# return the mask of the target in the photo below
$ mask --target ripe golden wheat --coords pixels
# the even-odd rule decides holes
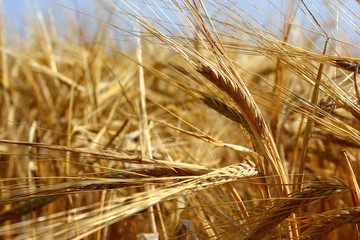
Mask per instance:
[[[359,227],[360,189],[358,183],[360,168],[360,95],[358,87],[360,59],[358,42],[360,21],[358,1],[281,1],[261,1],[263,5],[252,5],[252,1],[204,1],[200,0],[124,1],[90,1],[99,13],[73,9],[52,3],[55,9],[74,14],[67,19],[50,15],[46,18],[40,13],[29,16],[21,34],[10,32],[5,26],[12,24],[7,18],[1,18],[0,145],[0,207],[0,238],[5,239],[261,239],[355,239],[360,238]],[[55,21],[62,21],[61,26],[68,26],[63,36]]]

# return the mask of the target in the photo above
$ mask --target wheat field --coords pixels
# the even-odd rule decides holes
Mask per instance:
[[[360,173],[360,94],[359,90],[360,54],[360,2],[353,0],[230,1],[226,0],[88,1],[92,8],[73,8],[53,0],[52,11],[31,13],[25,17],[19,33],[11,27],[14,23],[1,14],[0,39],[1,50],[0,117],[0,239],[168,239],[185,240],[216,239],[333,239],[360,239],[360,189],[358,184]]]

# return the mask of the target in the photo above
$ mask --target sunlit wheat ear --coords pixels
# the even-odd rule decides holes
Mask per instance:
[[[301,239],[311,240],[326,239],[327,235],[331,232],[340,227],[344,225],[353,223],[358,224],[360,223],[360,207],[355,207],[351,208],[333,210],[328,212],[324,212],[320,214],[317,214],[304,220],[305,226],[309,226],[309,228],[301,234]],[[358,233],[353,233],[354,237]]]
[[[209,66],[203,64],[196,70],[200,73],[215,85],[221,90],[228,94],[237,104],[241,106],[247,110],[247,114],[252,111],[254,114],[253,118],[246,121],[245,122],[251,121],[255,128],[257,133],[262,135],[266,129],[265,119],[262,119],[262,115],[259,111],[254,102],[247,98],[245,94],[246,90],[242,88],[241,84],[238,83],[237,80],[233,80],[228,77],[210,66]],[[237,119],[241,121],[237,113],[238,117],[235,117],[234,114],[227,114],[233,116],[232,120]],[[208,102],[207,100],[206,103],[211,103],[210,98]],[[244,120],[246,118],[240,117]]]
[[[211,172],[207,174],[202,176],[198,179],[195,187],[191,187],[191,191],[207,189],[208,187],[235,181],[239,180],[243,178],[252,177],[259,175],[259,170],[249,160],[247,164],[243,163],[238,164],[222,168]]]
[[[98,179],[78,181],[73,183],[54,185],[47,189],[43,189],[39,191],[28,194],[18,194],[18,196],[13,196],[12,199],[18,198],[26,201],[21,203],[6,211],[0,212],[0,221],[21,216],[30,212],[38,209],[48,204],[66,193],[72,193],[93,190],[99,190],[116,189],[134,186],[142,186],[151,183],[155,184],[164,183],[180,183],[196,176],[201,176],[195,187],[191,187],[190,193],[193,191],[202,190],[212,186],[234,181],[246,177],[256,176],[258,171],[251,162],[247,162],[251,164],[239,164],[222,169],[216,170],[205,169],[199,170],[193,169],[161,167],[123,170],[119,173],[108,176],[104,176]],[[45,194],[49,195],[44,197]]]
[[[196,70],[200,73],[231,98],[241,110],[243,116],[251,130],[251,132],[255,137],[258,144],[261,148],[266,158],[268,159],[272,169],[278,179],[279,183],[284,184],[281,188],[284,193],[288,193],[288,186],[286,185],[288,182],[287,175],[283,167],[275,145],[269,128],[258,106],[252,97],[249,91],[245,86],[243,81],[236,78],[231,74],[231,70],[228,69],[229,73],[222,71],[217,71],[214,67],[203,64]]]

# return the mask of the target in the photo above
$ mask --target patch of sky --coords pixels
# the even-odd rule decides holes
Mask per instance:
[[[360,4],[354,0],[343,1],[335,0],[305,0],[301,1],[275,0],[204,0],[203,2],[212,20],[206,23],[214,24],[222,38],[229,42],[239,40],[257,44],[259,35],[271,37],[273,41],[282,41],[285,35],[284,22],[291,23],[291,32],[287,39],[289,43],[313,38],[313,44],[321,53],[326,33],[332,39],[333,49],[339,49],[348,47],[358,52],[360,21],[358,13],[360,12]],[[114,0],[112,4],[102,4],[108,1],[72,0],[2,0],[7,26],[20,33],[34,22],[28,19],[34,19],[34,12],[42,14],[45,22],[50,22],[53,17],[59,31],[59,35],[66,34],[67,30],[77,25],[82,27],[82,31],[90,38],[100,29],[101,23],[109,29],[115,41],[123,42],[132,41],[136,35],[135,29],[143,29],[147,26],[153,26],[159,29],[168,36],[176,36],[186,42],[186,37],[195,35],[196,29],[190,27],[194,19],[187,17],[192,10],[184,5],[178,5],[172,1],[149,0],[145,1],[141,0],[126,1]],[[138,26],[138,22],[147,22],[146,26]],[[196,0],[198,7],[205,13],[201,7],[200,0]],[[291,12],[295,12],[295,18],[291,18]],[[312,11],[313,17],[309,14],[308,9]],[[259,34],[248,34],[255,32]]]

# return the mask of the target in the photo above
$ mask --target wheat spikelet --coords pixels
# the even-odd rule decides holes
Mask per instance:
[[[233,107],[217,99],[213,98],[210,96],[203,94],[203,98],[200,99],[205,103],[205,104],[219,113],[230,119],[235,122],[239,123],[245,128],[248,133],[253,135],[251,129],[249,125],[246,121],[241,113]]]
[[[154,168],[132,169],[124,170],[117,174],[105,177],[117,181],[114,179],[121,179],[120,182],[111,183],[107,183],[102,181],[89,181],[83,182],[80,184],[84,186],[76,188],[80,189],[89,189],[100,190],[120,188],[124,187],[142,185],[146,183],[156,183],[177,182],[182,181],[187,178],[180,178],[183,177],[199,176],[212,171],[210,170],[196,170],[176,168],[162,167],[158,167]],[[121,182],[121,180],[129,180],[131,181]],[[78,186],[80,183],[77,183]]]
[[[253,177],[259,175],[259,170],[255,167],[253,163],[249,162],[247,164],[243,163],[238,164],[222,168],[211,172],[207,174],[203,175],[198,179],[195,187],[191,187],[191,191],[207,189],[209,187],[218,185],[239,180],[243,178]]]
[[[50,203],[55,200],[58,196],[52,196],[48,197],[42,197],[36,198],[30,201],[19,204],[6,211],[0,212],[0,222],[13,218],[19,217],[24,215],[30,212],[38,209]]]

